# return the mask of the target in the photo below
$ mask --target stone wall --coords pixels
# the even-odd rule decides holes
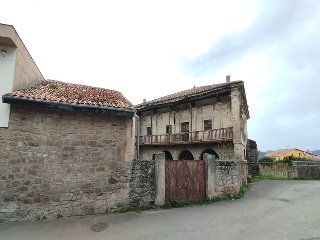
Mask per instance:
[[[156,185],[155,164],[155,160],[148,161],[144,161],[134,160],[132,164],[132,168],[130,180],[130,194],[131,204],[137,206],[146,206],[155,203],[156,193]]]
[[[132,142],[132,118],[121,116],[116,117],[100,113],[84,112],[47,109],[38,108],[34,106],[17,106],[11,105],[9,128],[0,128],[0,219],[13,220],[33,219],[39,216],[54,217],[100,213],[104,212],[108,208],[114,208],[121,204],[130,203],[130,178],[133,155]]]
[[[320,162],[299,161],[293,161],[291,166],[290,167],[289,175],[291,179],[301,179],[316,180],[320,180]]]
[[[247,184],[248,182],[247,183],[248,171],[248,164],[243,162],[241,164],[241,176],[242,182],[243,184]]]
[[[241,169],[241,163],[240,163],[236,161],[231,161],[217,160],[216,163],[215,171],[216,185],[216,192],[217,196],[225,196],[229,194],[235,194],[239,191],[242,184]]]
[[[252,140],[248,139],[247,142],[246,153],[246,157],[248,165],[248,174],[251,176],[258,176],[259,174],[259,169],[258,158],[259,154],[256,142]]]

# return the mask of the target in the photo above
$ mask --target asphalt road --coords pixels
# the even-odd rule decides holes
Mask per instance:
[[[285,239],[296,240],[320,240],[320,181],[287,181],[265,180],[251,185],[250,189],[242,199],[233,201],[224,201],[208,205],[176,209],[149,211],[138,213],[111,214],[36,221],[29,221],[0,224],[0,240],[14,239],[18,240],[39,239],[43,240],[50,239],[78,239],[94,240],[105,239],[109,240],[118,239],[142,240],[147,239],[172,239],[176,240],[199,239],[229,239],[262,240],[266,239],[279,240]],[[97,230],[105,229],[99,232],[91,231],[92,225]]]

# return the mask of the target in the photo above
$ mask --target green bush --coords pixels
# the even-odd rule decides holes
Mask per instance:
[[[276,160],[276,158],[272,157],[265,156],[261,158],[260,157],[259,162],[275,162]]]

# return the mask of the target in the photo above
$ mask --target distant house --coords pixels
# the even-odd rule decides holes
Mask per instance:
[[[299,149],[294,148],[291,148],[287,149],[281,149],[271,152],[268,153],[264,156],[268,157],[272,157],[276,159],[277,160],[282,160],[286,157],[292,156],[293,157],[301,158],[314,159],[319,159],[319,157],[318,156],[308,151],[304,151]]]
[[[204,153],[209,153],[220,159],[241,160],[245,159],[246,154],[247,136],[247,121],[249,118],[249,113],[243,81],[231,81],[227,75],[227,81],[223,83],[197,87],[149,101],[135,106],[140,117],[140,159],[152,159],[154,154],[161,151],[165,153],[166,159],[181,160],[196,160],[203,159]]]

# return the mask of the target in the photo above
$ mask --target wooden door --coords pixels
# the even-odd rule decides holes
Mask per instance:
[[[181,140],[184,141],[189,141],[189,122],[185,122],[181,123]]]
[[[165,183],[165,197],[166,201],[174,200],[187,201],[195,201],[204,199],[206,197],[205,188],[205,162],[202,160],[166,160]]]

